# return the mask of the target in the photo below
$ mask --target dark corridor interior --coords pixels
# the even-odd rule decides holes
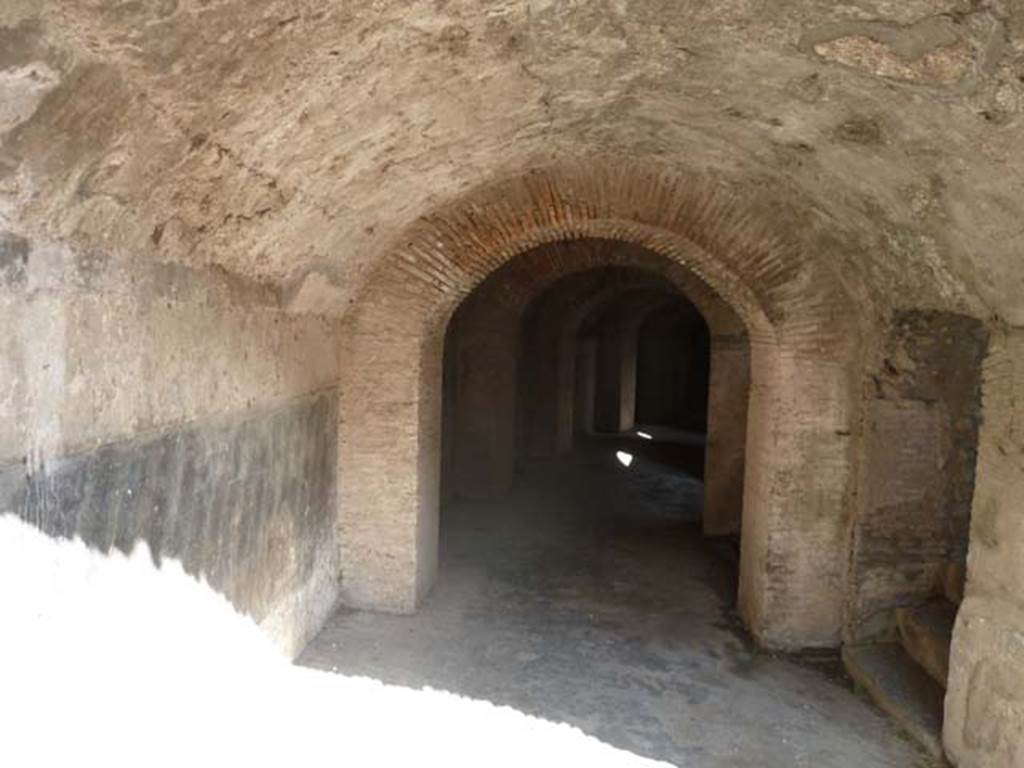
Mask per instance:
[[[709,329],[698,309],[673,287],[637,269],[605,268],[569,275],[524,300],[502,284],[500,271],[471,294],[454,314],[446,335],[443,371],[442,499],[495,499],[508,492],[516,472],[522,473],[530,464],[566,454],[583,440],[610,434],[635,443],[635,452],[699,480],[703,478],[711,349]]]
[[[635,316],[625,324],[615,305],[596,313],[583,323],[578,346],[594,345],[598,362],[594,385],[596,390],[593,404],[577,399],[577,408],[595,408],[594,415],[585,415],[580,423],[592,425],[592,429],[579,429],[576,434],[576,442],[606,436],[616,436],[620,444],[628,446],[628,453],[659,464],[666,473],[676,473],[703,481],[708,419],[708,393],[710,366],[710,341],[707,325],[697,309],[681,295],[641,294],[625,301]],[[622,324],[632,336],[617,350],[614,330],[610,334],[604,324],[610,322]],[[577,377],[585,377],[588,373],[585,367],[577,365]],[[626,377],[628,381],[616,387],[616,376]],[[576,390],[586,389],[586,384],[576,381]],[[520,399],[521,407],[528,408],[530,404]],[[606,417],[609,413],[619,415],[619,419]]]
[[[655,311],[645,320],[638,333],[636,419],[639,424],[658,424],[701,433],[706,432],[710,360],[709,335],[706,323],[695,308],[684,302],[672,302]]]
[[[572,274],[523,300],[509,289],[500,272],[480,286],[456,311],[447,330],[443,371],[441,557],[463,533],[456,530],[462,518],[455,510],[474,505],[482,515],[507,505],[525,487],[547,497],[540,506],[566,514],[563,524],[571,526],[580,548],[576,556],[601,561],[602,553],[585,549],[593,532],[584,529],[616,516],[624,530],[644,519],[656,519],[703,549],[704,476],[711,346],[708,326],[698,309],[671,285],[637,269],[607,268]],[[735,576],[738,569],[738,538],[725,536],[714,544],[732,583],[719,591],[729,607],[735,601]],[[581,492],[581,466],[585,475],[608,474],[601,482],[617,500],[609,505],[594,505],[592,494]]]

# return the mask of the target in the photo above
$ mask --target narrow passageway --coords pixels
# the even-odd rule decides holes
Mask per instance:
[[[614,746],[682,766],[721,768],[725,766],[855,768],[928,765],[915,749],[875,709],[851,692],[833,660],[799,660],[765,654],[753,648],[734,613],[735,567],[729,544],[703,541],[699,530],[702,484],[685,470],[688,458],[700,453],[699,439],[677,430],[639,427],[628,434],[592,437],[561,459],[529,463],[517,477],[510,494],[497,502],[452,501],[442,512],[442,561],[439,582],[416,616],[398,616],[341,609],[299,659],[303,665],[415,687],[429,686],[508,706],[548,720],[566,722]]]

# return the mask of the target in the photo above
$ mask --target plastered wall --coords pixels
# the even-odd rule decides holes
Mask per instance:
[[[291,317],[280,310],[276,291],[211,270],[204,272],[171,265],[130,263],[5,233],[0,238],[0,445],[0,513],[17,514],[57,536],[78,536],[102,551],[147,543],[156,557],[180,559],[190,573],[207,580],[268,630],[287,653],[297,652],[333,604],[337,594],[337,547],[334,537],[337,353],[337,324],[313,316]]]

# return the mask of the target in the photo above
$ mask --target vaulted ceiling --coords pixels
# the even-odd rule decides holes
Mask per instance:
[[[744,214],[760,219],[831,266],[852,292],[885,306],[941,307],[1024,325],[1024,6],[1018,2],[942,0],[687,0],[347,2],[304,0],[7,0],[0,5],[0,228],[126,261],[149,259],[218,267],[295,293],[307,280],[326,285],[339,313],[418,219],[497,182],[564,161],[634,160],[698,176],[722,188]]]

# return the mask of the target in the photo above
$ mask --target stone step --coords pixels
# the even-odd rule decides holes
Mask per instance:
[[[941,737],[944,700],[944,690],[896,643],[844,646],[842,656],[846,669],[856,683],[868,693],[878,706],[898,723],[904,731],[935,757],[941,758],[943,754]]]
[[[957,607],[949,601],[940,599],[912,608],[897,609],[896,615],[901,643],[909,655],[934,679],[945,689],[948,677],[951,639],[956,615]]]
[[[947,599],[958,606],[963,600],[966,577],[966,565],[961,562],[948,562],[944,568],[942,574],[942,589]]]

